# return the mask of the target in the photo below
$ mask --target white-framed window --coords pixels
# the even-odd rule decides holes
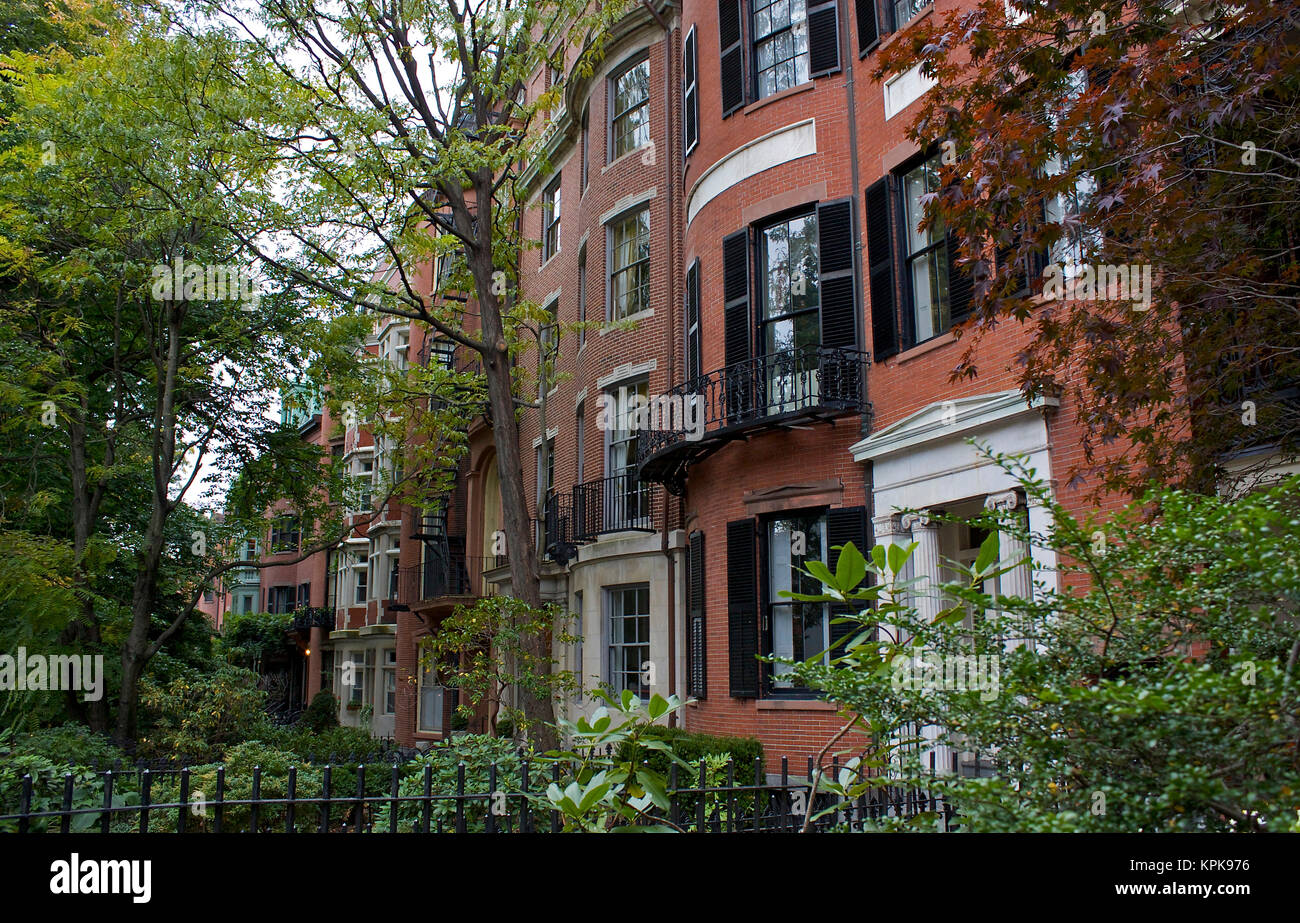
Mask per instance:
[[[445,688],[439,682],[436,668],[432,666],[422,666],[419,673],[418,682],[417,731],[436,734],[443,730],[444,716],[444,708],[446,703]]]
[[[804,562],[810,560],[827,561],[826,518],[825,513],[814,515],[790,515],[768,520],[764,525],[767,535],[768,622],[770,635],[765,646],[770,655],[805,661],[820,654],[825,664],[830,644],[828,608],[826,604],[802,602],[780,595],[783,590],[812,595],[820,594],[820,582],[803,572]],[[772,667],[774,689],[791,689],[792,683],[781,678],[791,667],[775,663]]]
[[[561,176],[557,175],[545,189],[543,195],[542,262],[547,261],[560,251],[561,207]]]
[[[1098,188],[1095,177],[1083,172],[1074,181],[1073,188],[1049,197],[1044,203],[1044,220],[1049,225],[1055,224],[1067,229],[1051,246],[1048,261],[1063,265],[1065,278],[1073,278],[1085,262],[1100,248],[1101,238],[1095,229],[1083,227],[1080,217]],[[1080,67],[1069,74],[1065,105],[1067,109],[1087,91],[1087,72]],[[1048,159],[1043,168],[1044,175],[1048,177],[1058,176],[1068,171],[1073,159],[1068,150]],[[1049,121],[1054,130],[1058,128],[1064,113],[1054,112],[1049,114]],[[1078,139],[1066,139],[1067,145]]]
[[[752,0],[752,28],[757,98],[763,98],[806,82],[810,79],[806,6],[805,0]]]
[[[382,714],[386,716],[395,715],[396,710],[397,670],[397,658],[395,648],[384,648],[383,652],[382,669],[382,693],[381,702],[383,710]]]
[[[620,320],[650,308],[650,213],[648,205],[614,220],[609,227],[609,264],[610,320]]]
[[[938,221],[923,231],[920,226],[925,216],[924,198],[940,190],[940,156],[936,155],[909,171],[903,178],[903,189],[906,227],[904,263],[904,277],[910,289],[912,316],[913,343],[920,343],[944,332],[951,326],[951,309],[949,295],[949,271],[945,231]]]
[[[376,691],[372,683],[376,680],[376,648],[366,648],[364,654],[365,676],[371,682],[362,683],[364,691],[362,706],[371,706],[375,705]]]
[[[335,689],[339,690],[339,697],[345,705],[362,706],[366,698],[366,660],[363,652],[358,650],[344,652],[336,658],[335,677]],[[347,669],[346,664],[351,664],[351,671]],[[351,678],[351,685],[346,681]]]
[[[583,606],[584,600],[583,591],[577,590],[574,594],[573,620],[572,633],[577,639],[573,645],[573,668],[577,685],[577,692],[580,697],[583,693],[585,688],[584,681],[584,649],[583,645],[585,628],[584,623]]]
[[[650,142],[650,78],[648,57],[644,56],[627,65],[611,77],[610,84],[610,162]]]
[[[699,105],[697,72],[698,68],[697,31],[693,25],[688,31],[683,41],[683,109],[684,157],[689,156],[698,142],[699,120]]]
[[[648,699],[651,693],[647,680],[651,671],[647,666],[650,662],[650,592],[648,583],[607,589],[608,620],[609,624],[608,671],[609,682],[616,694],[629,689],[642,699]]]
[[[893,29],[897,30],[901,29],[933,3],[933,0],[892,0],[891,7]]]
[[[367,601],[368,583],[368,566],[362,565],[354,568],[354,603],[359,605],[363,604]]]
[[[639,481],[637,465],[639,430],[637,423],[637,411],[648,404],[648,380],[643,378],[610,388],[606,393],[614,410],[613,426],[607,428],[606,460],[603,520],[603,529],[607,531],[642,527],[649,515],[649,487]]]

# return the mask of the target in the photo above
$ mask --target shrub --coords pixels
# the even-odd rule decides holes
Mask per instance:
[[[58,727],[40,729],[18,737],[13,743],[12,752],[44,757],[53,763],[74,765],[91,768],[111,768],[115,761],[127,759],[122,751],[109,740],[82,725],[69,723]]]
[[[667,741],[677,756],[697,768],[705,757],[728,755],[734,762],[734,777],[736,785],[752,785],[764,781],[755,777],[754,767],[756,758],[762,764],[764,753],[761,741],[751,737],[723,737],[694,732],[678,727],[656,725],[647,729],[645,736]],[[666,753],[644,750],[640,760],[667,778],[671,762]],[[698,776],[685,777],[685,771],[679,766],[678,771],[679,787],[689,787],[698,784]],[[618,759],[631,759],[625,747],[619,749]],[[722,778],[725,782],[725,769]]]
[[[406,776],[399,784],[399,796],[415,798],[423,795],[425,766],[431,770],[431,794],[447,796],[456,794],[459,762],[465,762],[465,794],[489,794],[492,790],[489,781],[489,765],[497,763],[496,791],[515,794],[521,790],[521,762],[518,751],[510,740],[481,735],[463,735],[436,745],[405,765]],[[444,830],[454,829],[457,811],[455,799],[435,800],[430,803],[430,830],[436,830],[441,823]],[[412,801],[398,804],[398,830],[406,832],[421,830],[422,804]],[[485,828],[485,816],[489,803],[488,798],[465,803],[466,830],[481,833]],[[375,830],[388,830],[391,805],[383,804],[375,810],[374,825]],[[510,816],[496,819],[503,826],[508,822],[518,825],[519,798],[508,798],[507,805]],[[530,783],[530,788],[538,788],[544,780],[539,775]]]
[[[213,673],[176,679],[161,687],[147,680],[142,682],[140,702],[145,718],[141,725],[149,728],[138,740],[140,756],[174,757],[197,762],[210,762],[217,758],[223,748],[255,738],[266,731],[267,723],[264,711],[266,694],[257,688],[258,676],[250,670],[225,665]]]
[[[320,732],[326,729],[339,726],[338,717],[339,700],[328,690],[321,690],[314,697],[300,719],[300,725],[314,732]]]
[[[329,762],[334,763],[345,762],[353,764],[383,759],[389,755],[381,741],[370,736],[369,732],[361,728],[336,725],[317,732],[303,726],[278,729],[276,733],[265,736],[268,742],[272,741],[282,749],[294,752],[301,760],[319,763]]]
[[[215,822],[216,774],[221,765],[225,767],[222,816],[222,830],[226,832],[248,831],[252,825],[252,806],[228,803],[251,800],[253,792],[253,769],[260,768],[259,800],[284,799],[288,792],[288,769],[297,766],[295,798],[316,798],[322,795],[321,771],[317,768],[303,765],[296,754],[253,739],[227,748],[223,764],[211,763],[194,767],[190,771],[190,802],[199,806],[187,819],[187,827],[196,832],[212,832]],[[157,776],[152,784],[150,797],[151,803],[175,803],[179,798],[179,776],[171,773]],[[286,805],[259,804],[256,828],[260,831],[284,831],[287,814]],[[296,812],[296,823],[300,829],[313,829],[320,817],[315,805],[298,805]],[[158,814],[158,829],[168,829],[175,821],[174,810]]]
[[[53,761],[44,756],[32,753],[16,754],[5,755],[0,762],[0,813],[15,814],[21,810],[23,776],[32,776],[32,796],[29,809],[31,813],[59,810],[62,806],[65,780],[65,773],[72,772],[74,777],[72,805],[74,809],[102,806],[102,782],[97,775],[88,770]],[[97,814],[74,815],[70,822],[70,831],[85,832],[99,819]],[[59,821],[45,818],[32,818],[28,830],[39,832],[58,828]],[[17,820],[0,821],[0,832],[15,832],[20,828]]]

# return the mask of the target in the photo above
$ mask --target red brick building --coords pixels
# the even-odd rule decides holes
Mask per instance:
[[[979,539],[966,528],[896,511],[973,512],[993,503],[1025,508],[1025,499],[1000,469],[982,462],[966,440],[977,436],[999,451],[1024,452],[1048,479],[1070,466],[1079,441],[1070,407],[1052,399],[1023,400],[1013,361],[1028,331],[1009,325],[978,347],[979,378],[951,384],[960,349],[952,333],[971,312],[971,289],[943,235],[919,233],[920,197],[936,188],[938,160],[905,139],[907,124],[927,86],[917,70],[880,83],[869,77],[878,50],[950,3],[688,0],[630,12],[594,77],[570,81],[555,126],[550,172],[535,177],[523,233],[543,246],[525,254],[522,287],[530,299],[553,306],[559,322],[634,320],[634,328],[565,333],[557,349],[564,376],[549,396],[545,435],[534,412],[523,423],[526,483],[537,483],[536,517],[549,522],[554,543],[546,590],[582,617],[583,646],[559,655],[591,683],[692,696],[683,721],[690,730],[760,736],[772,758],[814,753],[839,725],[832,707],[786,682],[760,655],[817,656],[837,641],[828,607],[787,602],[778,591],[800,588],[796,566],[809,556],[825,559],[834,545],[918,541],[914,574],[940,580],[944,561],[972,558]],[[618,422],[637,394],[683,420],[647,428]],[[1004,576],[1008,591],[1029,592],[1030,570]],[[601,400],[614,409],[615,426],[601,427]],[[1042,510],[1028,509],[1032,524],[1042,525]]]
[[[922,197],[937,183],[937,154],[908,142],[906,128],[928,86],[916,68],[881,83],[870,78],[877,53],[926,17],[944,13],[956,0],[685,0],[680,4],[651,0],[627,13],[593,75],[573,71],[578,48],[555,48],[566,67],[535,75],[533,95],[563,80],[563,104],[552,114],[548,166],[526,177],[525,237],[541,245],[521,253],[521,293],[556,317],[543,341],[561,374],[536,396],[546,407],[526,411],[521,424],[524,473],[544,563],[543,595],[566,606],[583,641],[555,652],[588,689],[600,685],[693,698],[682,719],[692,731],[759,736],[772,761],[815,753],[840,724],[833,710],[758,656],[823,657],[837,638],[829,607],[786,601],[779,591],[802,588],[797,566],[842,544],[917,543],[912,575],[939,581],[946,560],[973,560],[980,536],[927,514],[965,514],[996,505],[1021,510],[1037,528],[1046,521],[1000,469],[982,461],[967,440],[976,436],[997,451],[1024,453],[1068,507],[1093,505],[1056,479],[1077,460],[1080,435],[1068,398],[1024,400],[1014,363],[1029,330],[1009,323],[978,343],[978,378],[950,381],[962,350],[953,333],[971,314],[971,289],[944,235],[918,231]],[[317,576],[262,574],[264,585],[310,584],[308,599],[334,600],[336,628],[319,647],[327,677],[349,658],[368,680],[358,701],[374,706],[373,729],[417,746],[451,734],[454,693],[417,663],[418,644],[458,602],[509,589],[496,458],[490,431],[481,418],[469,423],[470,447],[454,491],[435,510],[389,509],[323,565],[335,588],[327,599]],[[377,327],[374,351],[400,362],[463,361],[420,328],[389,322]],[[383,469],[383,449],[350,429],[340,447],[360,477]],[[1026,566],[1002,577],[1002,592],[1031,593],[1031,570]],[[1025,550],[1004,545],[1004,557],[1022,560]],[[471,730],[484,727],[482,702]],[[566,710],[590,707],[581,695]]]

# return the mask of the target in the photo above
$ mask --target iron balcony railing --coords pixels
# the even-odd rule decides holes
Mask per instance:
[[[645,478],[644,464],[656,455],[684,444],[803,416],[813,417],[866,410],[864,375],[868,364],[867,354],[861,350],[819,346],[803,346],[745,360],[690,379],[670,389],[665,396],[650,399],[647,425],[638,434],[637,461]]]
[[[483,572],[497,566],[496,557],[470,556],[462,550],[427,543],[423,563],[402,567],[397,599],[406,606],[451,597],[472,597],[493,595],[494,587],[483,579]]]
[[[640,480],[634,471],[575,484],[569,492],[553,494],[545,503],[542,524],[544,549],[551,554],[562,545],[575,545],[594,541],[601,535],[614,532],[635,531],[655,532],[662,528],[664,504],[662,488]]]

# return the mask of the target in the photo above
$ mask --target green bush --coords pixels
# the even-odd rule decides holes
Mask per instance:
[[[456,794],[459,762],[465,762],[465,794],[490,794],[489,765],[495,761],[497,765],[496,790],[510,794],[521,791],[521,762],[513,741],[482,735],[462,735],[436,745],[403,766],[406,776],[399,784],[399,796],[418,797],[423,795],[425,766],[431,768],[431,794],[447,796]],[[432,800],[430,807],[430,829],[436,831],[440,822],[446,831],[454,829],[456,818],[455,800]],[[403,802],[398,805],[398,831],[411,832],[420,829],[422,806],[419,802]],[[489,803],[484,799],[465,803],[466,830],[481,833],[485,828],[485,816]],[[506,805],[510,816],[497,818],[500,825],[511,823],[517,829],[520,798],[510,797]],[[386,831],[389,827],[390,804],[379,805],[374,815],[374,829]],[[530,781],[530,789],[544,788],[544,780],[534,771],[535,778]]]
[[[269,727],[264,711],[266,694],[257,688],[258,676],[251,671],[232,666],[223,666],[214,673],[180,678],[161,686],[146,680],[141,683],[142,726],[147,728],[138,741],[138,754],[144,757],[173,757],[195,762],[211,762],[217,759],[225,748],[264,735]]]
[[[328,690],[321,690],[314,697],[300,719],[300,725],[314,732],[320,732],[330,728],[339,726],[338,717],[339,700]]]
[[[82,725],[68,723],[58,727],[44,728],[17,737],[12,746],[12,753],[40,756],[59,764],[70,764],[82,767],[109,769],[118,760],[127,761],[126,755],[109,740]]]
[[[294,752],[300,759],[316,762],[346,762],[354,764],[379,759],[384,752],[383,745],[363,728],[337,725],[318,731],[302,726],[278,728],[264,736],[264,740],[282,749]]]
[[[698,784],[698,765],[707,756],[729,755],[735,766],[734,780],[737,785],[751,785],[763,782],[762,778],[756,778],[754,768],[756,758],[762,766],[764,753],[761,741],[751,737],[723,737],[688,731],[682,728],[657,725],[648,729],[645,736],[669,742],[675,754],[695,768],[689,779],[682,767],[678,766],[678,781],[681,788]],[[652,769],[668,777],[671,760],[666,753],[646,750],[640,758]],[[617,756],[621,760],[632,758],[624,745]]]
[[[102,779],[88,770],[53,761],[42,755],[31,753],[11,753],[0,759],[0,814],[19,814],[22,804],[22,785],[25,774],[32,776],[32,796],[29,808],[30,814],[58,810],[62,807],[66,772],[72,772],[74,779],[72,807],[76,809],[103,806]],[[73,832],[86,832],[98,819],[98,815],[87,814],[73,816],[68,827]],[[34,833],[59,828],[59,819],[32,818],[28,829]],[[15,832],[20,828],[17,820],[0,821],[0,832]]]
[[[216,816],[217,769],[225,767],[222,816],[222,830],[226,832],[248,831],[252,825],[252,807],[228,802],[251,800],[253,792],[253,769],[260,768],[259,801],[287,798],[289,767],[296,766],[295,798],[316,798],[322,795],[321,771],[317,768],[303,765],[296,754],[255,740],[228,747],[223,763],[212,763],[193,767],[190,772],[189,802],[197,806],[187,817],[187,828],[195,832],[212,832]],[[151,788],[150,799],[152,803],[175,803],[179,798],[179,777],[173,774],[157,775]],[[262,831],[283,831],[288,814],[286,805],[258,805],[257,830]],[[314,829],[320,818],[315,805],[299,805],[296,810],[296,823],[300,829]],[[174,809],[157,815],[157,829],[174,829],[176,817]],[[342,811],[335,811],[335,822],[342,817]]]

